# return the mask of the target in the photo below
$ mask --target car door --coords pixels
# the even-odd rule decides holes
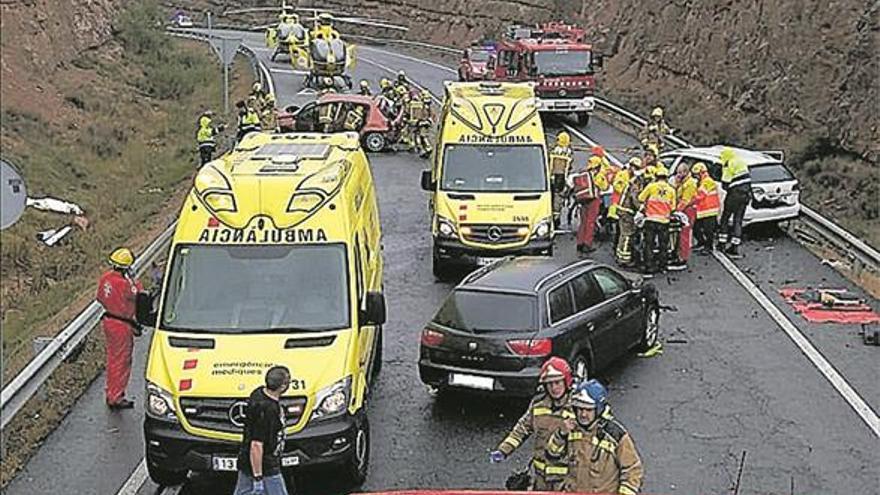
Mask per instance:
[[[591,271],[592,276],[604,296],[604,305],[608,308],[606,313],[610,316],[609,323],[612,328],[608,332],[610,352],[615,356],[622,354],[638,341],[641,323],[644,314],[642,302],[630,290],[630,283],[623,277],[607,267],[599,267]]]
[[[578,353],[591,349],[593,362],[596,368],[601,368],[607,365],[613,357],[613,339],[609,336],[613,329],[613,312],[604,302],[606,298],[589,272],[583,272],[571,280],[572,289],[575,301]]]
[[[579,334],[574,315],[574,304],[570,282],[565,282],[549,290],[546,294],[546,303],[548,324],[551,328],[551,337],[553,341],[553,354],[568,358],[572,349],[578,345]]]

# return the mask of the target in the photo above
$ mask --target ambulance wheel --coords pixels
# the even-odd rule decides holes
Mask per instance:
[[[651,306],[646,313],[645,326],[642,338],[637,348],[638,352],[644,352],[656,345],[659,339],[659,331],[660,309],[656,306]]]
[[[577,114],[577,122],[579,126],[587,126],[589,122],[590,118],[590,117],[589,113],[583,112]]]
[[[359,413],[360,418],[356,423],[355,437],[350,456],[343,462],[343,471],[350,485],[354,487],[358,487],[363,484],[366,479],[369,465],[370,443],[370,430],[366,412],[362,409]]]
[[[386,138],[383,134],[376,132],[370,132],[364,136],[363,141],[364,146],[368,151],[373,152],[380,152],[384,150],[387,144]]]
[[[151,462],[147,462],[147,468],[149,476],[153,482],[161,486],[166,487],[177,486],[183,484],[187,479],[188,473],[186,470],[182,471],[174,471],[162,469],[156,466]]]

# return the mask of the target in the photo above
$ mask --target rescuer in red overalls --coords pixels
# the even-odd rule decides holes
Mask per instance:
[[[593,156],[588,160],[585,168],[570,175],[568,179],[570,188],[574,191],[576,201],[581,204],[581,222],[576,236],[577,252],[585,254],[595,251],[593,243],[596,225],[600,209],[600,191],[607,189],[607,182],[601,171],[601,157]]]
[[[99,281],[96,298],[105,311],[101,321],[105,336],[105,345],[107,358],[105,395],[107,405],[112,409],[127,409],[133,407],[133,402],[125,398],[125,392],[131,372],[133,343],[135,332],[139,332],[139,324],[135,321],[137,294],[143,290],[142,284],[131,273],[134,257],[130,249],[118,248],[111,253],[109,261],[113,268],[102,275]]]

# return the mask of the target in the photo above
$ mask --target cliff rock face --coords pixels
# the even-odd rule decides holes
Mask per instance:
[[[497,34],[510,22],[538,22],[552,20],[572,20],[587,28],[605,49],[616,51],[605,69],[603,89],[612,94],[638,93],[644,97],[683,110],[696,106],[719,113],[718,119],[746,119],[745,128],[734,130],[734,138],[761,135],[770,128],[779,133],[807,134],[841,152],[856,154],[876,165],[880,154],[880,134],[878,42],[879,3],[860,0],[731,0],[712,2],[693,0],[570,0],[456,0],[441,2],[429,0],[352,0],[332,2],[338,6],[396,21],[411,27],[410,37],[439,43],[463,45],[485,34]]]
[[[25,112],[43,117],[51,117],[53,109],[59,108],[63,103],[63,98],[54,86],[54,75],[67,68],[69,63],[84,51],[98,47],[109,39],[112,33],[112,20],[122,4],[122,0],[5,0],[0,4],[3,26],[0,36],[3,56],[0,65],[0,93],[2,97],[4,110],[15,112]]]

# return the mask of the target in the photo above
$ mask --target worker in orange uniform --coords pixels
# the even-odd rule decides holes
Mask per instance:
[[[644,235],[645,233],[644,256],[646,273],[651,274],[664,272],[667,264],[669,241],[668,228],[671,215],[677,203],[675,190],[668,182],[669,171],[662,165],[655,165],[654,170],[655,180],[646,186],[639,196],[639,201],[643,203],[643,212],[645,216]]]
[[[697,181],[697,188],[695,199],[696,220],[694,230],[694,236],[698,246],[707,254],[715,250],[715,235],[720,209],[720,198],[717,184],[709,173],[706,165],[701,162],[694,164],[691,171],[693,176]]]
[[[669,266],[669,270],[682,270],[686,269],[692,249],[692,232],[696,219],[696,197],[698,182],[692,175],[690,169],[683,163],[677,170],[675,181],[677,203],[676,210],[677,216],[686,218],[687,222],[682,222],[678,235],[677,243],[677,258],[676,263]]]
[[[105,336],[105,346],[107,359],[105,396],[107,405],[112,409],[128,409],[133,407],[133,402],[125,397],[125,392],[131,373],[133,342],[134,336],[140,334],[140,326],[135,320],[137,295],[144,290],[142,285],[134,276],[132,272],[134,257],[129,248],[118,248],[110,254],[109,259],[112,269],[103,274],[99,281],[96,298],[104,309],[101,321]]]
[[[587,162],[586,167],[570,175],[568,181],[569,188],[574,192],[576,201],[581,204],[581,219],[576,238],[577,252],[586,254],[595,250],[593,244],[596,226],[600,210],[600,191],[607,189],[607,182],[601,172],[602,157],[592,156]]]

